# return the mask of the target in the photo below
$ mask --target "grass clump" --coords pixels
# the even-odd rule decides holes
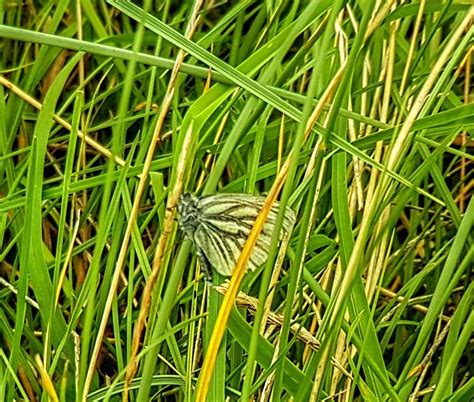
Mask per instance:
[[[135,4],[120,0],[104,2],[0,3],[0,325],[0,400],[193,400],[440,400],[465,401],[473,394],[472,365],[472,274],[474,219],[472,134],[474,110],[471,91],[472,23],[474,9],[466,2],[429,3],[357,2],[244,2],[217,3],[167,2]],[[175,205],[182,190],[201,195],[220,193],[267,194],[295,211],[298,217],[286,249],[273,240],[265,266],[227,284],[215,274],[213,287],[204,284],[193,246],[176,227]]]

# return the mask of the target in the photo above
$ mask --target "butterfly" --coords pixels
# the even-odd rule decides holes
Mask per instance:
[[[198,197],[189,193],[182,193],[177,206],[178,222],[180,228],[196,247],[198,256],[203,264],[203,270],[206,280],[211,281],[210,267],[214,268],[221,276],[231,276],[234,268],[255,221],[265,202],[265,197],[242,194],[222,194]],[[273,230],[275,226],[279,206],[276,202],[272,207],[250,257],[247,268],[253,271],[267,260]],[[286,206],[285,210],[280,239],[289,234],[295,222],[295,213]]]

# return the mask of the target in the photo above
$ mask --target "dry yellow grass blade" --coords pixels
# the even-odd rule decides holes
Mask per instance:
[[[196,393],[196,402],[202,402],[206,401],[209,385],[214,369],[217,353],[223,337],[231,310],[239,290],[248,262],[258,238],[262,230],[271,208],[283,186],[287,175],[290,159],[291,161],[291,153],[279,174],[256,220],[248,238],[244,246],[229,283],[228,289],[218,314],[217,321],[218,325],[214,327],[207,352],[204,361],[199,378]]]
[[[39,354],[38,353],[35,357],[38,369],[39,372],[41,377],[44,388],[49,397],[51,401],[55,402],[59,402],[59,399],[55,389],[52,381],[48,373],[45,369],[41,358]]]
[[[105,147],[89,136],[85,135],[81,130],[77,130],[78,137],[82,139],[92,148],[109,159],[113,159],[119,166],[125,166],[125,161],[118,156],[114,156],[110,150]],[[1,75],[0,76],[0,84],[4,86],[10,90],[19,97],[38,110],[41,110],[43,106],[42,103],[28,94]],[[53,117],[56,122],[69,131],[73,130],[71,124],[59,116],[54,113]]]

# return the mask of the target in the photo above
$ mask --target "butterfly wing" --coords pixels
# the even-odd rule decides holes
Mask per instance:
[[[234,267],[235,255],[240,255],[240,247],[231,237],[230,239],[223,236],[211,227],[208,227],[202,224],[194,233],[194,242],[199,251],[203,256],[220,275],[227,276],[231,276],[233,267]]]
[[[243,246],[249,235],[257,216],[266,198],[240,194],[222,194],[218,195],[200,197],[201,214],[199,227],[194,234],[194,241],[196,245],[217,272],[224,276],[230,276],[240,255]],[[255,246],[248,265],[248,269],[253,270],[264,263],[267,259],[273,230],[275,225],[279,204],[275,203],[270,211],[269,215]],[[280,239],[291,230],[295,220],[295,215],[291,209],[286,208],[282,231]]]

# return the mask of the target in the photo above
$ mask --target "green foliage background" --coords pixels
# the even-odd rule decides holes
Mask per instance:
[[[166,201],[172,188],[186,131],[192,126],[192,146],[187,156],[184,189],[201,195],[222,192],[266,194],[292,151],[290,170],[280,198],[299,215],[277,283],[269,285],[278,245],[274,244],[267,267],[245,278],[242,291],[259,301],[258,314],[243,303],[232,312],[214,370],[208,400],[324,400],[465,400],[474,394],[472,355],[472,279],[474,203],[471,198],[473,186],[472,21],[474,11],[469,2],[294,1],[171,2],[63,1],[0,2],[0,400],[120,400],[144,287],[151,273],[153,256],[165,221]],[[192,400],[202,363],[220,304],[221,294],[203,284],[192,248],[174,224],[162,263],[140,352],[140,368],[131,384],[130,396],[136,400]],[[170,73],[180,49],[186,53],[158,142],[123,266],[116,266],[137,191],[138,182],[170,81]],[[265,299],[274,290],[270,308],[277,318],[258,334]],[[194,7],[198,7],[199,19],[191,40],[184,36]],[[111,278],[118,268],[120,280],[116,292]],[[93,366],[93,346],[100,345],[97,365]],[[103,338],[98,327],[106,326]],[[90,388],[85,379],[92,373]]]

